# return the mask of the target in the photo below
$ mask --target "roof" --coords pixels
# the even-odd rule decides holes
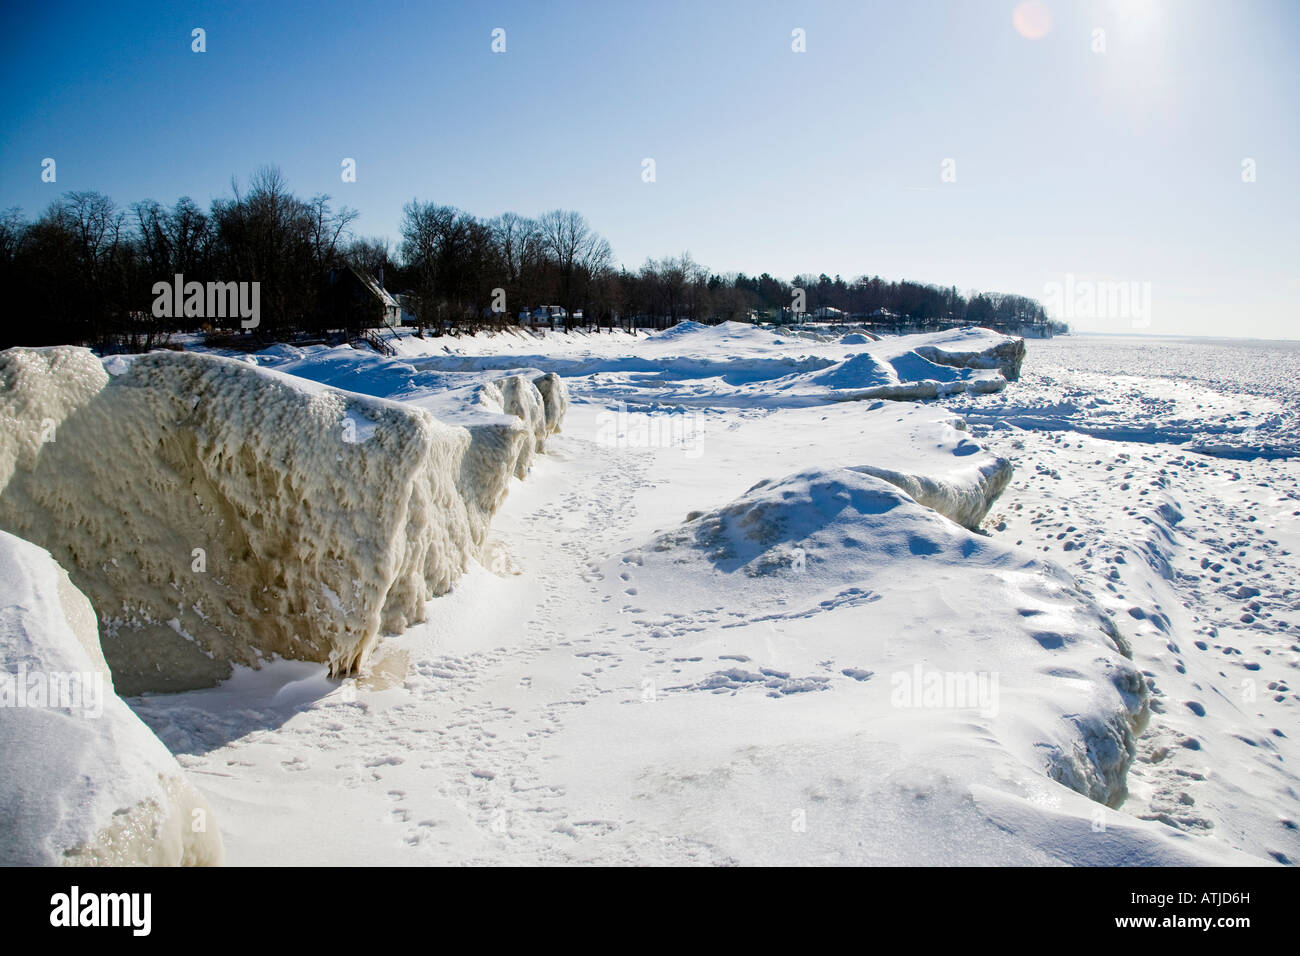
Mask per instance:
[[[397,309],[399,305],[395,298],[378,284],[377,279],[348,264],[347,268],[361,281],[363,285],[387,307]]]

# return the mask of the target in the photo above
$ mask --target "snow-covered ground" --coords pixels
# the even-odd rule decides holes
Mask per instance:
[[[1300,862],[1300,699],[1295,686],[1300,657],[1300,352],[1298,343],[1077,337],[1030,343],[1024,376],[1011,394],[952,404],[983,442],[1019,463],[1011,485],[986,522],[998,537],[1039,552],[1067,568],[1131,636],[1135,658],[1152,691],[1152,716],[1130,775],[1125,812],[1268,860]]]
[[[207,689],[129,699],[212,805],[230,864],[627,863],[1209,864],[1300,860],[1297,699],[1297,499],[1295,350],[1072,337],[1029,344],[1025,361],[996,334],[972,331],[876,342],[727,327],[678,329],[649,338],[606,334],[404,339],[392,360],[354,349],[273,349],[248,361],[350,391],[410,403],[457,424],[500,412],[474,395],[508,371],[559,372],[571,393],[566,418],[493,517],[477,562],[406,631],[381,639],[360,677],[332,680],[323,664],[281,659]],[[878,399],[940,397],[940,404]]]

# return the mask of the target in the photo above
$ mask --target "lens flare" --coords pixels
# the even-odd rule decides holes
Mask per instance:
[[[1050,31],[1052,23],[1051,13],[1044,0],[1025,0],[1014,9],[1012,20],[1013,26],[1020,35],[1028,39],[1034,40],[1041,39]]]

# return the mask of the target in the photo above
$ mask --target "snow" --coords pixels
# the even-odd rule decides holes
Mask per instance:
[[[497,376],[476,386],[477,416],[466,426],[444,424],[416,406],[342,392],[230,358],[159,351],[119,364],[111,378],[92,354],[82,349],[10,350],[0,357],[0,413],[7,425],[0,449],[0,524],[55,552],[100,614],[104,653],[124,693],[203,687],[229,676],[232,663],[254,666],[275,656],[326,662],[337,675],[361,668],[380,636],[423,619],[427,599],[447,591],[476,555],[513,476],[523,476],[550,428],[542,394],[527,379]]]
[[[1202,865],[1291,863],[1300,858],[1295,628],[1300,464],[1290,455],[1300,411],[1300,353],[1267,347],[1058,339],[1023,343],[981,329],[849,342],[813,331],[686,327],[662,335],[521,333],[398,340],[394,359],[351,348],[277,348],[237,362],[244,375],[332,402],[379,427],[352,452],[383,448],[383,408],[468,437],[454,487],[468,525],[491,513],[458,578],[340,679],[323,659],[238,662],[220,686],[129,699],[218,811],[229,861],[240,864],[641,864]],[[351,600],[350,586],[320,574],[310,596],[327,616]],[[141,378],[149,356],[114,363],[114,382]],[[466,482],[479,454],[500,464],[494,482]],[[177,414],[203,415],[196,391],[181,390]]]
[[[9,533],[0,532],[0,698],[0,837],[0,865],[132,865],[221,864],[223,844],[209,804],[185,778],[174,757],[113,691],[113,683],[100,650],[93,609],[47,552]],[[52,689],[45,697],[33,696],[38,686]],[[52,691],[62,685],[69,693]]]
[[[402,398],[450,386],[458,377],[484,372],[539,368],[562,378],[588,395],[614,401],[719,407],[791,407],[873,399],[927,399],[969,391],[983,394],[1002,390],[1019,371],[1022,342],[986,329],[962,329],[874,340],[862,334],[849,343],[836,336],[791,330],[777,331],[732,321],[711,327],[687,321],[652,334],[527,332],[420,339],[409,335],[398,339],[399,359],[392,361],[344,346],[292,358],[283,349],[257,355],[262,364],[344,388]]]
[[[869,462],[849,466],[855,470],[880,478],[902,489],[917,502],[968,528],[977,529],[1010,480],[1014,469],[1011,460],[994,455],[966,434],[966,421],[935,409],[910,403],[880,406],[864,417],[862,433],[869,436]]]
[[[1152,717],[1129,775],[1128,813],[1206,846],[1231,845],[1261,861],[1293,863],[1300,859],[1300,785],[1295,670],[1300,664],[1296,581],[1300,579],[1300,478],[1294,452],[1300,405],[1300,345],[1288,343],[1086,337],[1033,342],[1017,394],[960,410],[985,442],[1024,463],[987,521],[1002,537],[1062,563],[1126,631],[1152,694]]]
[[[620,575],[635,596],[636,612],[663,653],[683,663],[664,692],[764,692],[770,697],[814,691],[849,695],[864,724],[886,741],[906,723],[918,740],[917,767],[940,765],[953,777],[969,752],[996,780],[1018,779],[1023,787],[1045,771],[1097,802],[1115,806],[1124,796],[1124,774],[1135,750],[1134,732],[1145,720],[1144,686],[1112,624],[1057,569],[961,529],[878,478],[850,469],[815,468],[759,484],[728,505],[687,521],[610,563],[606,575]],[[798,626],[817,619],[820,638],[814,643],[781,636],[768,626],[778,621]],[[889,629],[862,631],[837,624],[867,606]],[[715,597],[724,591],[744,613],[718,613]],[[725,641],[696,634],[704,624],[734,631]],[[993,741],[1015,754],[1003,765],[991,751]],[[744,661],[744,668],[718,667],[724,658]]]
[[[1114,441],[1181,446],[1183,450],[1236,459],[1300,457],[1300,352],[1295,343],[1201,342],[1134,338],[1114,339],[1084,336],[1033,344],[1036,351],[1052,361],[1023,386],[979,406],[974,420],[1021,428],[1076,432]]]

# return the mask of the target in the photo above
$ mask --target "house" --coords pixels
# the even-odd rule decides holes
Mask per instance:
[[[400,320],[402,325],[418,325],[416,299],[414,295],[407,293],[391,293],[400,308]]]
[[[327,293],[330,303],[330,311],[336,327],[351,328],[373,327],[377,325],[400,326],[402,319],[402,308],[394,297],[383,288],[382,269],[377,279],[350,265],[330,269]]]
[[[563,307],[556,305],[540,306],[529,312],[520,313],[521,323],[533,327],[549,327],[553,324],[564,325],[567,319],[567,312]]]
[[[869,324],[878,325],[898,325],[905,321],[906,317],[882,307],[876,309],[869,313],[867,317]]]
[[[810,313],[810,317],[813,321],[834,322],[843,322],[847,314],[843,311],[829,306],[822,306]]]
[[[380,264],[377,278],[349,266],[351,270],[364,284],[367,290],[378,302],[382,309],[382,318],[383,324],[391,326],[400,326],[402,321],[402,308],[397,299],[384,288],[383,273],[383,268]]]

